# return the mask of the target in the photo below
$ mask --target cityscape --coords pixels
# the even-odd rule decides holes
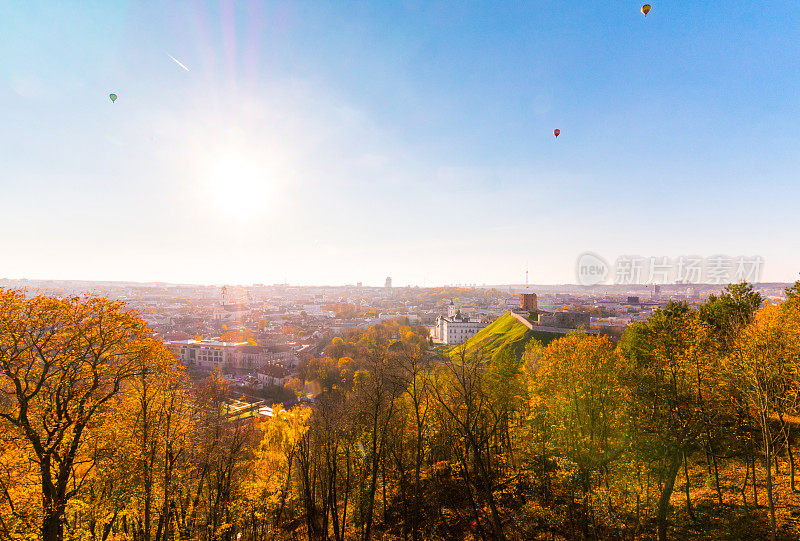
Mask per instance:
[[[26,291],[29,295],[70,296],[95,295],[124,302],[127,308],[137,312],[153,332],[180,361],[199,375],[217,370],[236,387],[255,395],[263,393],[273,399],[285,395],[280,389],[292,380],[295,388],[304,381],[303,362],[320,356],[333,338],[397,318],[428,329],[430,342],[435,347],[461,345],[504,314],[538,314],[533,325],[555,335],[578,331],[597,333],[619,338],[630,323],[647,321],[655,311],[676,300],[696,307],[722,291],[721,285],[703,284],[606,285],[587,288],[575,285],[502,285],[482,287],[446,286],[438,288],[392,287],[392,277],[387,277],[383,286],[294,286],[287,284],[236,286],[205,286],[195,285],[0,279],[0,288]],[[768,303],[785,301],[787,283],[755,283],[755,288]]]

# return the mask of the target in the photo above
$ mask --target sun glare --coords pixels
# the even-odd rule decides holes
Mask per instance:
[[[267,212],[274,194],[274,183],[269,177],[267,167],[258,160],[239,152],[229,152],[214,157],[210,163],[207,172],[205,191],[211,205],[230,218],[240,221],[252,218]]]

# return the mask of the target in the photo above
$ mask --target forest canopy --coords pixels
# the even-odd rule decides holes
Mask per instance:
[[[749,284],[735,284],[698,307],[671,302],[646,321],[629,326],[619,341],[575,332],[545,345],[531,339],[522,351],[507,350],[497,355],[466,346],[444,356],[429,345],[427,330],[400,318],[334,338],[319,357],[304,362],[291,386],[302,400],[263,417],[229,415],[224,405],[231,391],[219,373],[193,381],[137,315],[120,303],[96,297],[28,297],[17,291],[0,291],[0,539],[187,540],[506,539],[797,538],[796,454],[800,379],[800,284],[787,290],[787,302],[766,305]]]

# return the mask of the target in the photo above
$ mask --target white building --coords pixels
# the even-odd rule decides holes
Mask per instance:
[[[451,300],[449,304],[447,305],[448,311],[447,317],[451,319],[455,317],[458,312],[458,306],[457,308],[452,300]]]
[[[431,336],[434,341],[442,344],[451,345],[464,343],[486,326],[488,325],[480,321],[473,321],[467,316],[462,316],[459,310],[455,314],[453,318],[441,316],[438,317],[435,326],[431,328]]]

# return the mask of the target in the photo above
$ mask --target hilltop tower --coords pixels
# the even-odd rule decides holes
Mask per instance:
[[[533,293],[521,293],[520,296],[520,309],[529,312],[538,312],[538,299],[537,294]]]

